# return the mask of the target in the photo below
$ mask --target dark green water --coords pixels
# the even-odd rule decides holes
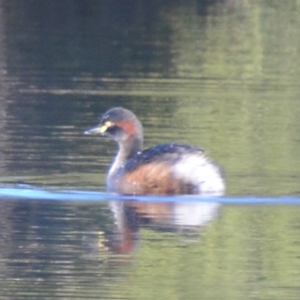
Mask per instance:
[[[145,147],[168,141],[185,142],[203,147],[226,171],[228,197],[236,197],[242,204],[244,197],[300,197],[300,118],[299,87],[300,75],[299,36],[300,5],[297,0],[285,1],[123,1],[2,1],[0,5],[0,165],[2,187],[24,184],[47,189],[105,191],[105,177],[116,148],[113,142],[99,138],[93,139],[81,133],[95,124],[101,113],[113,106],[124,106],[134,111],[143,122],[145,134]],[[0,298],[11,299],[299,299],[299,206],[284,203],[252,205],[230,204],[208,207],[199,199],[198,206],[190,205],[182,198],[173,203],[154,204],[150,202],[114,201],[104,194],[100,201],[53,201],[44,199],[29,201],[16,196],[14,200],[4,196],[0,200]]]

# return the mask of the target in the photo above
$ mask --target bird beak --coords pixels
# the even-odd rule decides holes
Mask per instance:
[[[94,127],[96,128],[92,128],[84,132],[85,135],[92,135],[99,134],[103,134],[102,130],[101,128],[103,127]]]
[[[88,130],[83,133],[86,135],[94,135],[99,134],[104,135],[107,130],[107,129],[113,125],[111,122],[108,121],[103,124],[104,125],[97,126]]]

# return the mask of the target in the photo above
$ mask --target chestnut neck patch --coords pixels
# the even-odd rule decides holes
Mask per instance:
[[[124,121],[116,122],[115,125],[121,128],[125,131],[127,135],[132,136],[136,134],[137,133],[136,130],[136,126],[134,122],[130,120],[126,120]]]

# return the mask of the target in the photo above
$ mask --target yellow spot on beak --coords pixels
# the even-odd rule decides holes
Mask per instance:
[[[99,132],[103,134],[104,133],[108,130],[107,129],[111,127],[112,125],[113,127],[113,123],[109,121],[107,121],[103,124],[105,125],[103,125],[99,128]]]

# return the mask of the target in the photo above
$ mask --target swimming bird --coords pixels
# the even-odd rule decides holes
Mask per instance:
[[[121,194],[138,195],[190,195],[194,194],[203,195],[222,195],[225,190],[225,182],[221,168],[209,158],[203,149],[186,144],[174,143],[170,143],[162,144],[143,150],[143,128],[141,123],[134,113],[127,109],[120,107],[114,107],[105,112],[97,126],[84,132],[85,134],[92,135],[98,134],[110,137],[118,144],[119,149],[114,161],[108,173],[107,180],[107,191]]]

